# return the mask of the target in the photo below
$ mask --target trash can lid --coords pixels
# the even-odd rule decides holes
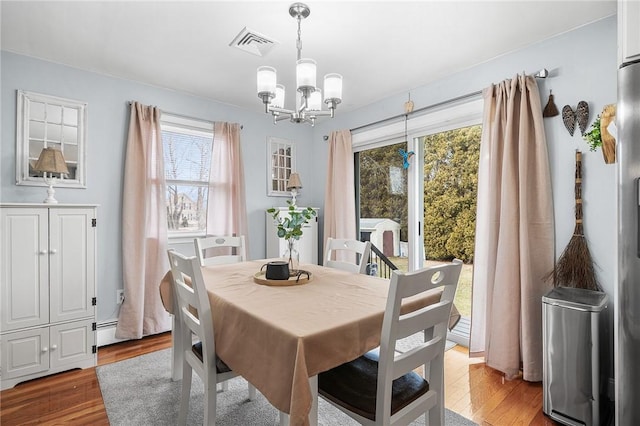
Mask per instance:
[[[563,287],[556,287],[542,297],[543,303],[553,305],[560,306],[587,311],[601,311],[606,307],[608,300],[607,294],[603,292],[577,288]]]

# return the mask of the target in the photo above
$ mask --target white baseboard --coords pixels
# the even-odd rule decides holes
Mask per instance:
[[[129,339],[119,339],[115,337],[116,326],[117,324],[117,320],[108,320],[97,325],[97,346],[99,347],[121,342],[128,340]]]

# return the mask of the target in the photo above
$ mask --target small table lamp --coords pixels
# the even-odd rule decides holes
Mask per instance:
[[[61,151],[53,148],[43,148],[37,161],[33,168],[34,171],[43,172],[43,178],[45,183],[49,185],[47,191],[48,197],[42,202],[47,203],[59,203],[54,197],[55,190],[52,188],[57,179],[51,175],[47,177],[47,173],[52,174],[52,173],[67,174],[69,173],[64,157]]]
[[[286,189],[291,192],[293,205],[296,205],[296,197],[298,193],[298,190],[302,188],[302,186],[300,178],[298,173],[296,172],[290,174]]]

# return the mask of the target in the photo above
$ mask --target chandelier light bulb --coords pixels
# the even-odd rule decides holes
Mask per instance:
[[[262,66],[257,69],[257,91],[259,96],[265,93],[270,93],[273,97],[276,91],[276,69],[272,67],[266,66]]]

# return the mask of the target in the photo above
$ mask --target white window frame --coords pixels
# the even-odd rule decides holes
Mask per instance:
[[[191,118],[169,113],[162,113],[160,121],[162,131],[166,130],[181,133],[191,134],[197,136],[206,136],[212,138],[212,148],[213,150],[214,128],[213,122]],[[167,236],[173,243],[192,242],[194,238],[206,236],[206,229],[198,232],[173,231],[168,229],[167,223]],[[165,186],[174,185],[179,185],[200,186],[209,188],[210,182],[205,182],[185,180],[167,180],[165,176]],[[163,142],[163,150],[164,148],[164,140]],[[205,215],[207,214],[205,209]]]
[[[482,124],[482,115],[484,102],[480,95],[468,99],[445,104],[439,107],[428,110],[421,114],[408,117],[406,124],[406,137],[404,118],[379,126],[365,129],[352,135],[352,149],[353,153],[406,141],[408,152],[422,153],[424,149],[422,138],[424,136],[479,124]],[[422,207],[424,203],[424,159],[422,155],[413,155],[411,160],[412,167],[409,167],[407,175],[408,183],[407,194],[408,198],[408,234],[412,236],[417,235],[422,236],[424,231]],[[410,238],[408,246],[409,257],[408,262],[408,271],[414,271],[422,267],[424,256],[424,248],[419,238]]]
[[[54,186],[70,188],[86,188],[86,154],[87,128],[87,103],[85,102],[32,92],[17,90],[16,137],[16,185],[41,186],[47,186],[42,177],[30,176],[29,166],[37,161],[38,157],[30,154],[30,146],[32,141],[42,143],[43,147],[48,147],[50,139],[46,136],[48,124],[46,113],[43,119],[35,119],[31,110],[32,103],[41,103],[58,107],[63,110],[74,110],[76,115],[76,125],[71,127],[76,127],[76,143],[64,143],[64,114],[61,110],[62,121],[59,125],[61,128],[59,145],[64,156],[66,146],[76,145],[77,149],[77,165],[75,179],[63,178],[57,179]],[[43,139],[34,139],[30,133],[30,121],[44,123],[45,130]],[[73,162],[68,158],[64,158],[68,164]]]

